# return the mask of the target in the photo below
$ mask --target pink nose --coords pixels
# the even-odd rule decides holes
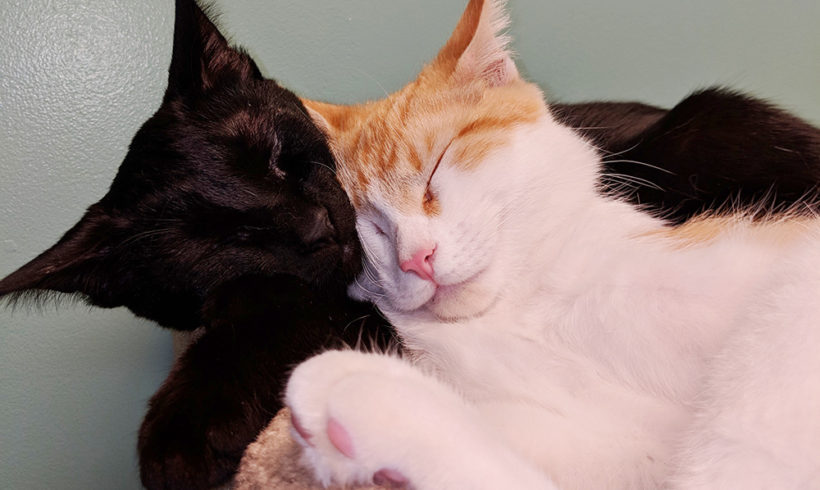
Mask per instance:
[[[414,272],[421,278],[435,283],[433,276],[434,270],[431,261],[435,251],[435,247],[430,248],[426,247],[418,250],[412,257],[412,258],[401,263],[400,266],[401,270],[405,272]]]

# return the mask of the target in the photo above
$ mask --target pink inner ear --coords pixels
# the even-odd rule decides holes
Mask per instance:
[[[505,51],[487,53],[475,52],[482,47],[471,46],[461,55],[455,75],[457,82],[462,83],[469,83],[480,79],[490,87],[497,87],[506,85],[514,81],[518,76],[518,71],[509,54]]]
[[[512,62],[509,58],[505,57],[504,58],[494,61],[485,68],[482,74],[485,81],[492,87],[502,86],[507,84],[512,81],[515,68]]]

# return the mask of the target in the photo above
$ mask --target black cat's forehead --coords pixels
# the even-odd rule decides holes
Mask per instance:
[[[293,93],[282,88],[271,80],[254,81],[216,91],[193,107],[189,107],[190,113],[186,115],[199,120],[199,126],[214,133],[220,133],[229,136],[243,135],[253,139],[264,140],[279,133],[287,134],[294,144],[309,138],[322,138],[321,134],[312,122],[305,108],[300,101]]]
[[[276,84],[265,81],[216,88],[205,97],[193,100],[187,100],[182,104],[174,106],[174,111],[179,111],[181,116],[194,120],[198,119],[204,122],[212,121],[216,119],[223,120],[239,113],[254,113],[260,116],[267,116],[271,121],[283,114],[289,114],[297,118],[308,115],[297,98],[287,96],[288,92],[281,90]]]

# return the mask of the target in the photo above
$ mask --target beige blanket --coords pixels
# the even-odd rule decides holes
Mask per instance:
[[[233,488],[238,490],[277,489],[289,490],[308,489],[319,489],[323,488],[313,479],[309,471],[299,464],[300,452],[300,447],[290,436],[290,414],[287,409],[283,409],[260,435],[255,442],[246,449]],[[355,487],[361,489],[374,489],[378,487]]]

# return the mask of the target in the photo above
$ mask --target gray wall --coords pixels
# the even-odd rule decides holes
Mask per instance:
[[[8,274],[54,242],[106,190],[136,128],[157,108],[163,91],[170,51],[173,7],[170,0],[2,0],[0,16],[0,275]],[[739,87],[770,98],[820,125],[820,5],[817,1],[697,0],[686,2],[638,0],[512,0],[513,34],[522,70],[544,87],[550,96],[564,100],[637,99],[668,106],[694,88],[719,83]],[[135,434],[148,397],[157,388],[170,364],[170,335],[121,309],[104,311],[64,301],[59,309],[0,311],[0,486],[7,488],[136,488]],[[462,1],[302,0],[221,0],[223,29],[256,56],[265,72],[307,96],[343,102],[375,98],[407,82],[445,40],[462,9]]]

